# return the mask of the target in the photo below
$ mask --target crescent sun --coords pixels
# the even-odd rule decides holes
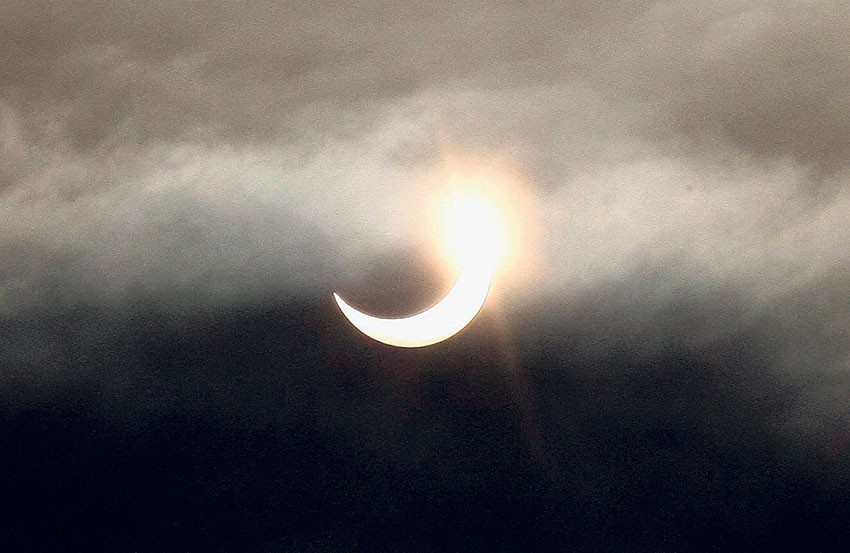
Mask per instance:
[[[417,314],[403,318],[381,318],[368,315],[354,308],[335,292],[334,297],[345,317],[359,330],[366,335],[385,344],[410,348],[428,346],[448,339],[469,324],[481,309],[487,297],[492,277],[492,270],[479,266],[461,268],[459,276],[452,288],[443,298],[431,307]]]
[[[334,299],[348,321],[362,333],[380,342],[393,346],[409,348],[428,346],[448,339],[468,325],[480,311],[486,301],[494,274],[502,238],[497,219],[485,203],[460,196],[455,198],[452,207],[450,226],[453,248],[460,265],[457,279],[447,294],[430,308],[411,316],[399,318],[381,318],[366,314],[351,306],[337,292],[333,293]]]

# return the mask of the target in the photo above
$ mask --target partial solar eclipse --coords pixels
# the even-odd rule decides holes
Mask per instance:
[[[468,194],[457,193],[452,197],[447,224],[447,236],[452,253],[459,267],[459,275],[451,290],[440,300],[429,308],[417,314],[400,318],[382,318],[369,315],[354,308],[334,291],[333,296],[345,317],[362,333],[380,342],[393,346],[409,348],[428,346],[448,339],[468,325],[483,307],[489,291],[497,263],[504,249],[504,235],[495,208],[483,198]]]

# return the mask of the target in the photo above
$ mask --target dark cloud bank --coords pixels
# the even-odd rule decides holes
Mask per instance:
[[[10,1],[0,21],[0,493],[4,551],[424,551],[846,551],[850,513],[850,161],[850,13],[845,2],[788,2],[358,3],[26,2]],[[536,273],[452,341],[424,350],[397,350],[364,340],[340,318],[328,293],[336,288],[385,313],[415,309],[445,290],[410,223],[421,217],[411,206],[448,158],[492,162],[522,175],[539,257]]]

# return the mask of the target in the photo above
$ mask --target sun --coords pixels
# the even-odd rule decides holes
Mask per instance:
[[[499,273],[516,266],[522,236],[520,219],[515,212],[522,204],[515,193],[506,192],[504,184],[486,174],[461,174],[448,179],[440,193],[434,194],[434,187],[428,187],[428,196],[417,202],[412,202],[411,216],[415,217],[417,213],[428,214],[428,223],[423,234],[435,249],[428,247],[425,251],[438,252],[433,259],[444,261],[441,268],[455,275],[454,285],[442,298],[423,311],[398,318],[383,318],[370,315],[355,308],[334,291],[333,297],[346,319],[366,336],[388,345],[409,348],[428,346],[448,339],[462,330],[475,318],[486,302]]]
[[[443,298],[426,310],[410,316],[390,319],[371,316],[356,309],[349,304],[337,293],[332,294],[344,316],[358,329],[369,337],[389,345],[406,348],[427,346],[446,340],[462,330],[478,313],[486,301],[499,259],[504,251],[504,232],[495,206],[484,197],[460,189],[452,194],[441,219],[446,244],[458,268],[458,276],[453,286]]]

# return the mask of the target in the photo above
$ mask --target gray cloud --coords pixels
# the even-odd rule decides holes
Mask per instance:
[[[416,204],[445,172],[446,159],[472,159],[509,167],[522,177],[540,254],[537,272],[524,291],[512,290],[515,306],[550,295],[575,299],[646,274],[663,275],[639,300],[645,309],[727,287],[742,293],[744,317],[766,317],[781,330],[799,318],[810,322],[785,358],[789,370],[810,363],[847,383],[846,314],[836,307],[850,290],[842,277],[850,266],[848,163],[850,127],[850,50],[847,6],[842,2],[721,1],[705,3],[575,2],[571,6],[507,3],[257,3],[245,8],[228,2],[91,3],[10,2],[0,25],[0,217],[3,275],[0,312],[19,317],[61,294],[67,302],[126,303],[141,295],[181,305],[230,305],[270,297],[325,293],[341,283],[352,285],[385,255],[420,246],[424,215]],[[821,356],[796,356],[824,342],[836,345]],[[845,383],[829,389],[845,400]]]
[[[609,57],[603,74],[607,82],[626,94],[638,94],[665,109],[665,119],[700,147],[710,148],[718,142],[757,157],[777,159],[789,158],[806,167],[827,170],[846,167],[850,110],[843,91],[850,82],[850,68],[846,62],[848,50],[845,38],[850,31],[847,4],[840,2],[814,2],[803,8],[796,2],[717,2],[706,5],[658,3],[624,26],[624,40],[617,54]]]
[[[850,157],[850,13],[846,2],[777,0],[508,2],[230,2],[5,0],[0,25],[0,431],[13,461],[1,495],[25,505],[18,520],[62,520],[61,526],[113,530],[121,549],[159,549],[196,531],[217,547],[248,551],[286,548],[279,538],[346,540],[361,531],[366,546],[388,526],[407,540],[453,532],[469,509],[468,532],[525,539],[503,520],[581,549],[617,548],[697,550],[711,533],[749,550],[766,541],[791,548],[846,521],[850,364]],[[427,351],[390,351],[360,340],[336,314],[328,293],[336,288],[376,310],[414,307],[447,286],[432,241],[428,205],[458,166],[511,181],[526,234],[524,263],[504,271],[482,316],[456,339]],[[431,551],[428,544],[392,548]],[[42,535],[65,540],[52,526]]]

